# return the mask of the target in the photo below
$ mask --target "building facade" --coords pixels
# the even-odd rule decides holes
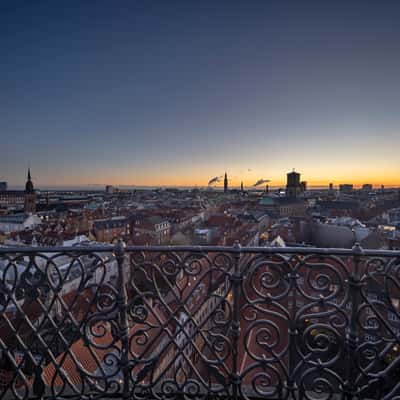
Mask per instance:
[[[1,182],[0,187],[0,208],[7,209],[24,211],[26,213],[32,213],[32,214],[36,212],[36,194],[33,183],[31,177],[30,168],[28,171],[27,181],[25,186],[25,190],[7,190],[7,185],[5,182]]]

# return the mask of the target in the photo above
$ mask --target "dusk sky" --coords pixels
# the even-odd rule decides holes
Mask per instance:
[[[400,1],[322,1],[214,0],[46,1],[9,1],[0,4],[0,132],[1,138],[0,179],[15,185],[23,184],[30,165],[36,186],[101,184],[140,185],[207,185],[208,180],[227,171],[232,183],[250,185],[260,178],[271,179],[271,185],[283,185],[287,172],[295,168],[310,185],[347,183],[400,184]]]

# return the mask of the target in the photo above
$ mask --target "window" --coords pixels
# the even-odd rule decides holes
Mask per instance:
[[[367,334],[365,334],[365,340],[371,342],[371,341],[375,341],[375,336]]]
[[[399,321],[399,318],[396,316],[397,315],[391,312],[388,312],[388,318],[390,321],[394,321],[395,322]]]
[[[378,328],[378,322],[376,320],[372,319],[368,319],[367,322],[367,324],[366,325],[371,328]]]

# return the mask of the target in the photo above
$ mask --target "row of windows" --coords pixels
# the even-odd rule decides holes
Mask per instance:
[[[156,225],[156,229],[158,230],[165,229],[169,228],[169,223],[167,222],[164,223]]]
[[[392,312],[388,312],[388,318],[389,320],[394,322],[398,322],[399,320],[398,316],[394,313]]]

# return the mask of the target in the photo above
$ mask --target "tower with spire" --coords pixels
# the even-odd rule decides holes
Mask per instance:
[[[34,188],[33,181],[32,183],[30,168],[28,170],[27,181],[25,186],[24,203],[24,209],[25,213],[35,213],[36,211],[36,194]]]
[[[228,181],[227,174],[225,171],[224,182],[224,193],[227,193],[228,191]]]
[[[243,185],[243,180],[241,183],[241,192],[243,193],[244,190]]]

